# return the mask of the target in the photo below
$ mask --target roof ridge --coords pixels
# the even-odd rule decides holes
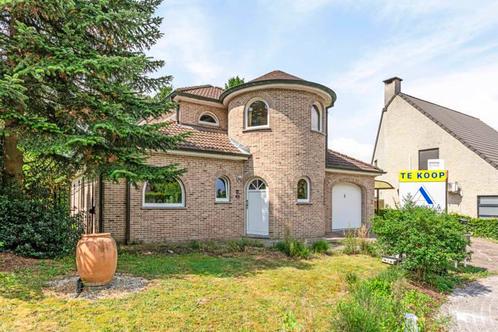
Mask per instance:
[[[355,158],[340,152],[327,148],[327,150],[333,153],[335,153],[342,156],[353,160],[364,164],[367,165],[374,167],[380,170],[379,168],[369,163]]]
[[[403,92],[400,92],[399,95],[401,96],[405,96],[409,97],[434,105],[445,109],[449,111],[455,112],[466,116],[472,118],[476,119],[482,122],[483,121],[478,118],[473,116],[447,107],[430,101],[416,97],[412,95],[407,94]]]
[[[203,88],[216,87],[210,84],[201,84],[203,85],[198,85],[182,87],[175,89],[178,91],[191,90]]]

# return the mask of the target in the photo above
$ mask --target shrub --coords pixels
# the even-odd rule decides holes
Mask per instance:
[[[403,309],[398,300],[394,291],[394,284],[402,277],[402,273],[397,269],[390,269],[374,278],[360,282],[356,281],[350,285],[350,295],[347,299],[340,301],[336,309],[336,314],[333,323],[333,327],[338,331],[396,331],[403,330]]]
[[[330,248],[330,243],[327,241],[322,239],[313,243],[311,247],[311,250],[316,253],[323,253],[327,252]]]
[[[310,248],[306,246],[303,242],[286,236],[285,240],[277,242],[275,246],[277,250],[281,251],[290,257],[303,258],[307,259],[311,256],[311,252]]]
[[[418,279],[424,280],[431,274],[446,274],[451,264],[455,261],[462,261],[466,256],[465,248],[468,243],[463,227],[454,216],[443,213],[439,213],[434,210],[422,207],[409,206],[398,210],[388,210],[381,216],[375,216],[373,224],[373,230],[377,237],[378,242],[384,252],[391,255],[398,254],[403,255],[402,266],[409,271]]]
[[[343,241],[344,246],[343,253],[348,255],[352,255],[360,253],[359,252],[359,242],[354,231],[347,231],[345,237]]]
[[[76,216],[70,216],[68,207],[49,203],[41,199],[31,198],[24,198],[21,196],[0,194],[0,240],[4,250],[11,250],[20,255],[29,256],[39,258],[51,258],[74,253],[75,246],[83,231],[80,217]]]
[[[468,222],[465,226],[466,231],[472,234],[473,236],[478,237],[488,238],[498,240],[498,219],[471,218],[468,218]]]

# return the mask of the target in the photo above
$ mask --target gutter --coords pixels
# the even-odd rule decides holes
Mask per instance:
[[[130,187],[130,183],[127,179],[125,182],[125,235],[125,243],[127,246],[130,242],[131,234],[130,228],[131,224],[131,202]]]
[[[386,172],[380,171],[360,171],[348,169],[336,168],[326,168],[325,171],[331,173],[348,174],[355,175],[359,175],[378,176],[384,174],[386,174]]]

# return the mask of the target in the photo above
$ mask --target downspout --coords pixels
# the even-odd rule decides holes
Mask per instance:
[[[131,202],[130,197],[131,199],[130,190],[130,184],[128,180],[126,180],[125,185],[126,186],[125,193],[125,243],[127,246],[130,242],[130,238],[131,231],[130,233],[131,219]]]
[[[102,174],[100,174],[99,177],[99,226],[99,233],[103,233],[104,231],[104,183]]]

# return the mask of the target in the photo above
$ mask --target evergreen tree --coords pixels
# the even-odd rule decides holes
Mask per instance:
[[[29,152],[31,158],[49,159],[89,175],[101,174],[108,179],[128,178],[132,182],[172,177],[180,172],[175,165],[160,167],[147,166],[146,161],[149,150],[173,150],[183,136],[169,136],[161,132],[166,124],[148,124],[142,120],[156,117],[173,107],[164,94],[149,96],[170,82],[170,76],[152,78],[148,76],[161,67],[163,62],[148,57],[144,54],[162,35],[159,29],[162,19],[153,14],[162,0],[3,0],[1,5],[0,24],[0,124],[0,132],[3,136],[3,172],[6,178],[22,179],[23,153]]]
[[[240,78],[239,76],[235,76],[228,79],[228,80],[225,84],[225,90],[228,89],[235,87],[244,83],[246,83],[245,82],[244,78]]]

